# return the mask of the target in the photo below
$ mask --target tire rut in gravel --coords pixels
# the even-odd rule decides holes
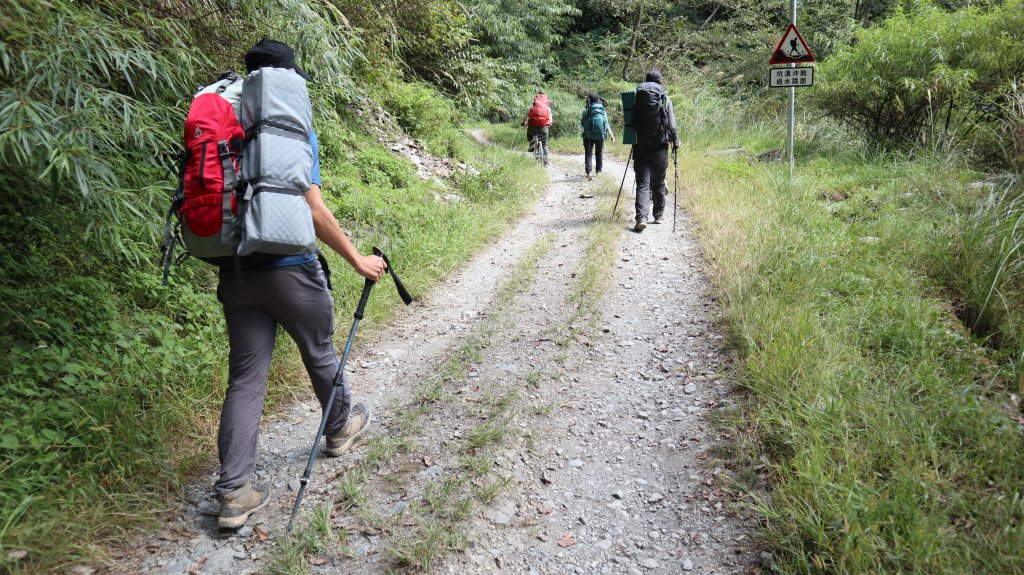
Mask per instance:
[[[538,442],[508,445],[497,453],[511,480],[506,497],[476,521],[469,535],[474,547],[446,562],[446,573],[735,573],[754,570],[748,516],[734,506],[728,472],[713,454],[722,442],[707,417],[734,393],[729,378],[729,358],[714,321],[719,311],[704,273],[702,256],[684,214],[676,234],[670,224],[652,225],[640,235],[623,228],[610,284],[599,306],[596,329],[587,330],[561,350],[554,379],[530,393],[533,404],[554,406],[550,414],[532,421]],[[625,165],[614,160],[607,165],[617,184]],[[632,215],[632,199],[623,195],[623,212]]]

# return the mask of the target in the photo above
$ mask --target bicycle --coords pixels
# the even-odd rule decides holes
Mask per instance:
[[[537,162],[547,166],[547,161],[545,157],[543,143],[541,138],[541,134],[535,134],[531,140],[529,149],[533,152]]]
[[[539,131],[530,138],[528,150],[533,153],[537,162],[547,166],[547,160],[542,138],[543,134]]]

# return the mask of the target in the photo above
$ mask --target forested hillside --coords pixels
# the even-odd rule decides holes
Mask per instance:
[[[459,266],[527,209],[548,178],[528,157],[518,123],[537,88],[553,95],[553,150],[580,153],[578,119],[591,90],[607,98],[612,125],[622,132],[621,91],[631,89],[653,67],[663,71],[681,128],[680,205],[694,216],[724,310],[721,322],[739,358],[738,381],[749,393],[718,425],[729,436],[730,489],[747,494],[759,518],[759,546],[770,553],[764,573],[1024,573],[1024,411],[1024,185],[1024,1],[812,0],[800,4],[798,25],[817,57],[816,86],[798,91],[797,171],[755,156],[785,146],[785,93],[766,88],[767,60],[789,21],[789,4],[759,0],[533,0],[172,0],[139,4],[110,0],[0,0],[0,284],[0,570],[13,573],[61,572],[72,565],[101,563],[112,545],[159,519],[186,483],[209,471],[225,379],[227,346],[213,267],[188,259],[161,285],[159,242],[176,175],[182,127],[193,93],[224,70],[244,70],[243,53],[266,36],[290,43],[310,80],[328,206],[362,252],[383,244],[417,297]],[[294,348],[287,341],[271,366],[271,410],[301,396],[308,387]],[[335,256],[337,317],[346,322],[362,281]],[[380,296],[370,306],[369,327],[384,325],[398,301]],[[482,124],[506,148],[478,146],[463,130]]]

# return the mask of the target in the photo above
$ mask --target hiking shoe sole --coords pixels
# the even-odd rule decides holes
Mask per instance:
[[[337,457],[349,450],[355,441],[369,426],[372,421],[372,412],[362,404],[358,404],[352,407],[352,412],[359,410],[363,413],[356,416],[361,417],[365,413],[365,418],[357,429],[351,432],[340,445],[329,447],[331,440],[329,437],[324,447],[323,454],[329,457]],[[353,414],[350,412],[350,421]],[[345,428],[341,431],[344,432]]]
[[[265,507],[270,502],[270,492],[268,488],[267,492],[261,492],[261,502],[254,507],[243,512],[237,515],[227,517],[218,515],[218,528],[223,529],[236,529],[243,526],[251,514]]]

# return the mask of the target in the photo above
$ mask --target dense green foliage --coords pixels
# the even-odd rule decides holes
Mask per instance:
[[[540,86],[545,78],[545,70],[552,66],[551,45],[560,40],[559,31],[565,19],[577,12],[567,0],[512,0],[490,1],[420,0],[410,1],[338,0],[333,3],[361,33],[367,44],[366,52],[371,69],[384,64],[391,73],[396,65],[411,76],[433,84],[455,99],[467,110],[508,120],[527,90]]]
[[[1021,122],[1015,99],[1007,99],[1014,91],[1014,83],[1024,76],[1024,2],[1010,0],[987,8],[975,6],[951,12],[926,4],[911,11],[898,10],[880,26],[858,30],[852,45],[845,47],[820,67],[821,83],[813,93],[813,102],[828,113],[846,121],[878,140],[901,146],[920,144],[973,148],[983,158],[1012,164],[1024,151],[1016,148],[1004,130]]]
[[[701,0],[631,2],[618,0],[580,0],[578,4],[582,14],[572,22],[560,57],[565,73],[601,78],[614,77],[635,81],[651,66],[678,72],[699,70],[720,83],[760,86],[765,83],[767,62],[790,18],[788,3],[760,0],[721,2]],[[845,45],[858,25],[873,22],[898,3],[882,0],[842,0],[836,1],[811,0],[800,3],[798,23],[817,58],[826,57],[838,47]]]

